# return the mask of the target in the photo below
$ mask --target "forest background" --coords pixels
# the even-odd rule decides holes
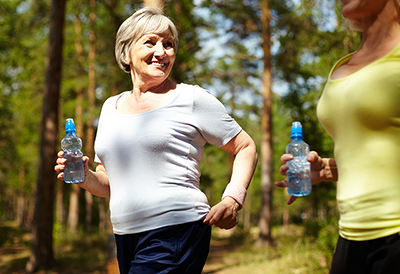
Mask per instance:
[[[315,110],[330,68],[342,56],[356,50],[360,40],[360,34],[346,31],[340,11],[340,0],[224,0],[172,1],[164,0],[164,14],[172,19],[179,29],[180,43],[176,62],[171,75],[172,80],[201,86],[207,89],[224,103],[229,112],[254,139],[261,155],[263,109],[265,102],[262,92],[263,75],[265,71],[263,45],[268,37],[270,43],[270,73],[272,77],[272,126],[269,130],[273,152],[270,174],[263,175],[262,158],[259,163],[244,206],[239,215],[240,223],[230,236],[244,239],[252,233],[252,245],[262,244],[266,249],[276,245],[273,229],[266,241],[257,241],[262,235],[257,229],[263,216],[262,209],[266,202],[261,176],[270,176],[274,181],[283,179],[279,173],[280,157],[290,140],[289,133],[292,122],[297,120],[303,123],[305,141],[323,157],[332,157],[333,142],[318,122]],[[34,223],[35,202],[38,198],[37,187],[40,183],[39,169],[41,162],[40,152],[46,69],[48,62],[51,0],[0,0],[0,228],[0,247],[13,245],[12,228],[30,232]],[[59,142],[63,138],[65,118],[73,117],[77,126],[77,135],[82,137],[84,154],[94,159],[93,143],[101,107],[106,98],[132,88],[129,76],[117,67],[114,55],[115,34],[120,24],[136,10],[143,7],[143,1],[125,0],[66,0],[62,68],[58,120],[58,141],[56,150],[60,149]],[[336,183],[328,182],[314,186],[310,196],[299,199],[291,206],[286,205],[288,195],[286,191],[275,187],[268,193],[271,203],[271,228],[287,231],[295,227],[302,237],[317,243],[326,260],[323,265],[328,265],[337,235]],[[96,197],[74,185],[69,185],[57,180],[54,171],[54,209],[49,208],[52,217],[51,237],[57,247],[69,240],[96,235],[106,237],[111,230],[108,218],[108,199]],[[218,203],[230,176],[232,159],[218,148],[207,145],[202,163],[201,189],[207,194],[211,205]],[[261,9],[266,2],[269,8],[269,21],[270,37],[264,36]],[[50,161],[55,164],[56,155]]]

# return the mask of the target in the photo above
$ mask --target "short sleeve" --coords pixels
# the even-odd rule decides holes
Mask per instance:
[[[228,113],[224,105],[215,97],[206,90],[197,86],[195,86],[194,93],[193,114],[200,132],[205,140],[209,143],[218,147],[225,145],[243,129],[240,126]]]

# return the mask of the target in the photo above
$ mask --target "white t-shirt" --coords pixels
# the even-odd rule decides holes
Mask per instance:
[[[103,164],[109,177],[111,194],[110,201],[111,220],[115,234],[132,234],[168,226],[202,220],[210,209],[206,195],[199,189],[200,169],[200,164],[204,151],[204,146],[206,142],[220,147],[226,144],[241,131],[241,127],[229,116],[224,106],[212,95],[207,91],[199,87],[185,84],[179,84],[175,96],[169,103],[144,113],[129,115],[120,114],[116,108],[117,101],[124,93],[107,99],[102,108],[95,144],[96,157],[95,161]]]

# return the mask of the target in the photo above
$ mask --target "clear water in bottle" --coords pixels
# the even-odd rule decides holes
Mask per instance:
[[[310,150],[308,144],[301,139],[303,138],[302,129],[300,122],[294,122],[292,126],[291,133],[291,137],[292,141],[287,145],[286,149],[286,153],[291,154],[294,156],[293,160],[287,162],[289,169],[287,172],[287,185],[288,193],[293,196],[305,196],[311,193],[312,186],[311,185],[310,164],[306,158],[308,155]]]
[[[69,118],[66,123],[65,128],[66,135],[61,142],[61,146],[64,152],[64,158],[67,160],[65,165],[64,174],[64,181],[67,183],[78,183],[84,181],[84,173],[82,157],[83,155],[81,151],[82,146],[82,142],[80,138],[76,136],[75,131],[76,133],[75,126],[73,119]]]

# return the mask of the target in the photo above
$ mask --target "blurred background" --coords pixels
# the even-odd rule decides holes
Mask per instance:
[[[0,273],[25,273],[35,271],[42,273],[113,273],[114,247],[108,213],[108,199],[95,197],[77,186],[58,181],[53,169],[64,131],[65,118],[74,118],[78,136],[83,140],[83,152],[90,157],[92,168],[94,155],[93,146],[101,106],[107,97],[131,89],[130,76],[118,68],[114,55],[115,34],[120,24],[136,10],[146,5],[162,5],[164,14],[172,19],[179,31],[180,43],[176,61],[170,78],[179,83],[197,84],[207,89],[224,103],[229,112],[254,139],[258,147],[259,163],[243,209],[239,213],[240,222],[234,230],[225,231],[214,228],[210,255],[203,273],[323,273],[327,273],[337,237],[336,183],[328,182],[314,186],[311,194],[287,207],[288,193],[274,186],[273,182],[284,179],[279,173],[280,157],[290,140],[290,129],[292,121],[300,121],[303,126],[305,141],[323,157],[332,157],[333,143],[316,118],[316,106],[331,67],[342,56],[356,50],[362,34],[346,31],[340,11],[341,2],[337,0],[193,0],[172,1],[96,0],[0,0]],[[219,201],[230,176],[232,159],[220,149],[207,145],[202,164],[201,187],[212,205]]]

